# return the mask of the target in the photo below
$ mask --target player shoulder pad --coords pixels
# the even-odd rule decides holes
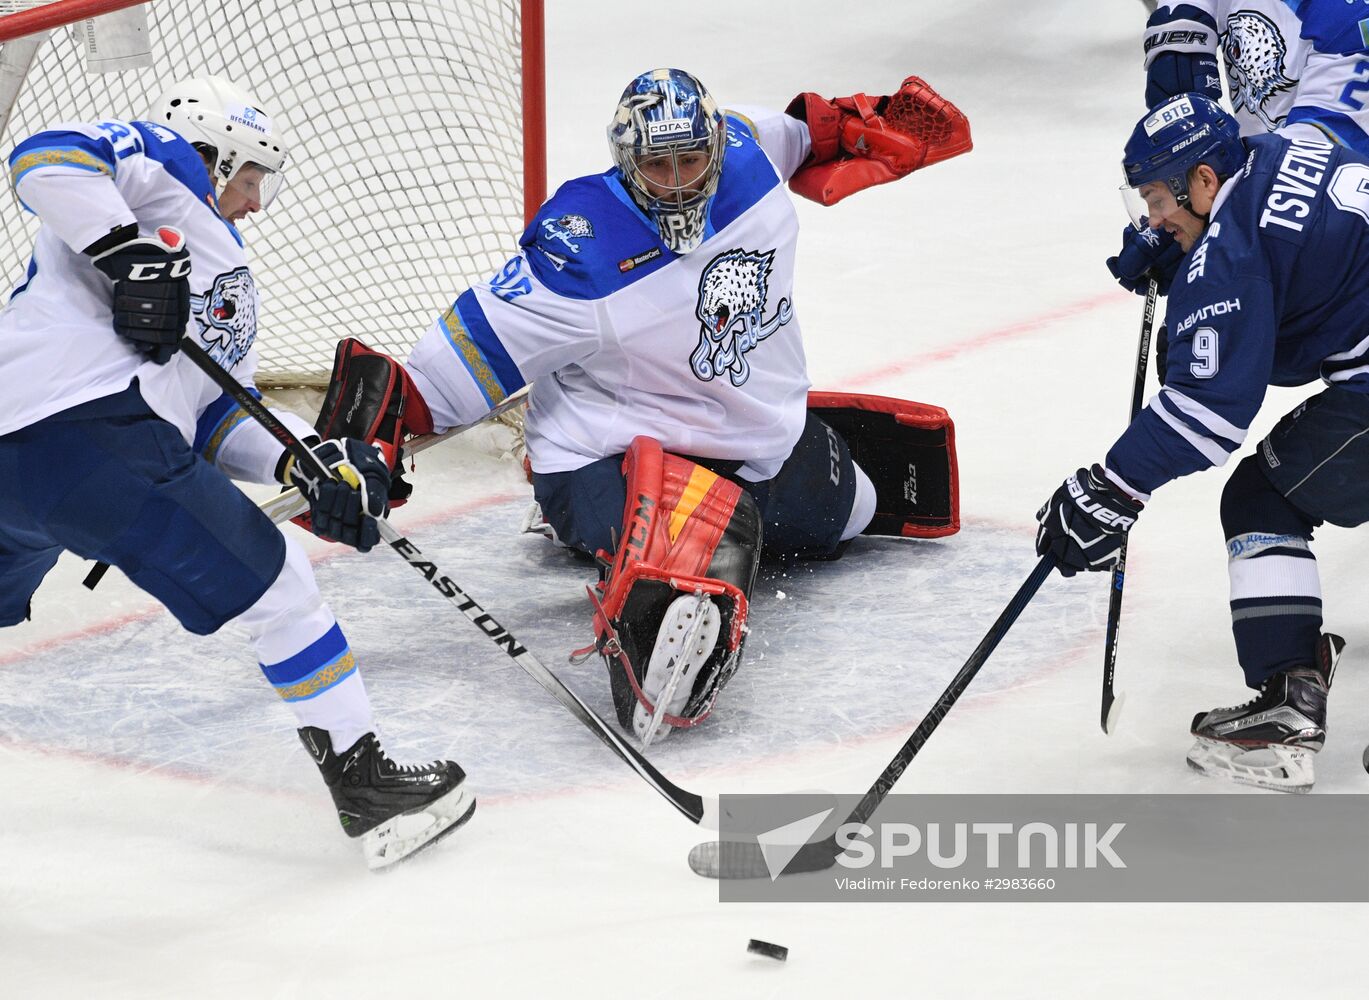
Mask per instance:
[[[1369,45],[1369,12],[1357,6],[1348,6],[1342,3],[1304,3],[1300,6],[1291,4],[1301,21],[1300,37],[1312,42],[1317,51],[1344,55],[1363,53]]]
[[[759,131],[754,121],[740,112],[730,109],[725,109],[724,114],[730,144],[748,138],[754,142],[759,142]]]
[[[524,232],[520,242],[536,278],[551,291],[562,296],[581,299],[600,299],[664,265],[673,256],[664,250],[649,221],[637,210],[618,182],[614,169],[601,174],[578,178],[566,183],[546,202]]]
[[[207,201],[211,206],[216,204],[213,197],[213,188],[202,158],[192,145],[178,133],[158,123],[143,121],[134,121],[131,126],[142,139],[142,153],[149,159],[159,163],[168,173],[192,192],[199,201]]]

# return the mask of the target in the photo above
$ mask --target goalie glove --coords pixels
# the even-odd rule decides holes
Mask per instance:
[[[897,179],[923,167],[968,151],[972,146],[968,119],[920,78],[908,77],[893,96],[871,97],[862,93],[829,101],[813,93],[799,94],[786,109],[786,113],[807,123],[811,139],[811,156],[790,179],[789,186],[796,194],[828,206],[857,191]]]
[[[1114,564],[1125,537],[1143,508],[1143,504],[1114,485],[1100,466],[1095,463],[1091,468],[1078,470],[1061,485],[1036,515],[1040,526],[1035,543],[1038,556],[1051,555],[1063,576],[1071,576],[1078,572],[1110,570]]]
[[[94,266],[113,282],[112,310],[114,330],[139,352],[158,365],[166,364],[176,352],[190,316],[189,274],[192,266],[182,233],[163,226],[153,238],[139,237],[135,226],[128,225],[85,249]]]
[[[296,486],[309,502],[309,528],[319,537],[351,546],[365,553],[380,541],[375,519],[387,515],[390,471],[378,446],[354,439],[335,439],[318,443],[315,438],[305,442],[317,459],[332,472],[334,478],[323,480],[309,474],[288,451],[283,456],[275,477],[284,485]]]

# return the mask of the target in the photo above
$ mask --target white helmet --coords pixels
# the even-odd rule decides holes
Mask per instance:
[[[269,204],[282,186],[287,152],[284,139],[268,115],[257,106],[256,99],[244,89],[221,77],[210,76],[177,83],[168,89],[156,103],[148,119],[170,127],[204,154],[215,183],[230,183],[244,164],[256,164],[264,173],[260,186],[260,202],[263,207]]]

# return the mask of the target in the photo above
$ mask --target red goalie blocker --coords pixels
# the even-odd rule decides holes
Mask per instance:
[[[959,530],[958,474],[953,422],[944,408],[883,396],[813,391],[808,396],[808,408],[841,435],[849,447],[853,460],[868,474],[876,491],[876,514],[863,534],[926,538],[950,535]]]
[[[403,366],[387,355],[373,350],[355,338],[345,338],[338,342],[329,386],[314,427],[323,440],[349,438],[367,441],[380,447],[392,474],[389,502],[391,507],[401,506],[411,494],[413,488],[401,476],[402,444],[406,437],[433,432],[433,423],[428,407]],[[309,514],[303,514],[291,519],[306,530],[310,528]]]
[[[682,712],[663,716],[668,725],[685,728],[695,726],[710,713],[718,693],[739,665],[750,594],[759,564],[762,520],[754,500],[737,485],[685,459],[664,452],[654,438],[635,437],[623,461],[627,492],[623,531],[605,580],[589,593],[594,607],[595,647],[608,665],[616,713],[623,728],[631,730],[634,709],[640,704],[650,714],[656,709],[643,690],[643,680],[668,606],[681,595],[703,593],[718,606],[722,620],[714,647],[698,673]]]
[[[322,439],[355,438],[380,446],[392,471],[398,468],[404,437],[433,432],[433,422],[427,406],[403,366],[387,355],[373,350],[355,338],[344,338],[337,345],[330,383],[315,426]]]

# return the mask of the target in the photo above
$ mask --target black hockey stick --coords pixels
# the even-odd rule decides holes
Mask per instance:
[[[1108,615],[1106,626],[1101,700],[1100,723],[1105,735],[1113,732],[1124,701],[1115,695],[1114,688],[1116,660],[1127,551],[1129,536],[1124,536],[1115,565],[1111,573]],[[1141,325],[1129,421],[1134,421],[1140,412],[1150,351],[1151,334],[1158,291],[1157,281],[1152,278],[1148,285]]]
[[[717,799],[706,799],[672,783],[591,709],[471,597],[383,517],[376,520],[381,538],[431,585],[593,733],[626,764],[693,823],[713,827],[717,825]],[[325,480],[333,475],[279,419],[190,338],[183,337],[179,348],[214,382],[289,451],[309,474]]]
[[[1048,554],[1042,557],[985,635],[974,651],[922,720],[847,818],[846,824],[864,824],[871,818],[908,766],[960,697],[1006,633],[1034,596],[1056,565]],[[740,841],[709,841],[696,845],[689,853],[689,865],[695,873],[705,877],[731,879],[768,877],[770,873],[758,840]],[[833,834],[824,839],[805,844],[785,867],[784,875],[823,870],[833,866],[840,851]]]
[[[406,456],[414,455],[490,420],[525,402],[531,387],[530,383],[506,398],[476,421],[451,428],[439,434],[425,434],[414,437],[404,442],[403,449]],[[277,495],[260,503],[259,508],[275,523],[281,523],[305,512],[308,508],[307,500],[301,495],[297,487],[290,487]],[[87,589],[94,590],[110,567],[108,563],[96,562],[82,582]]]

